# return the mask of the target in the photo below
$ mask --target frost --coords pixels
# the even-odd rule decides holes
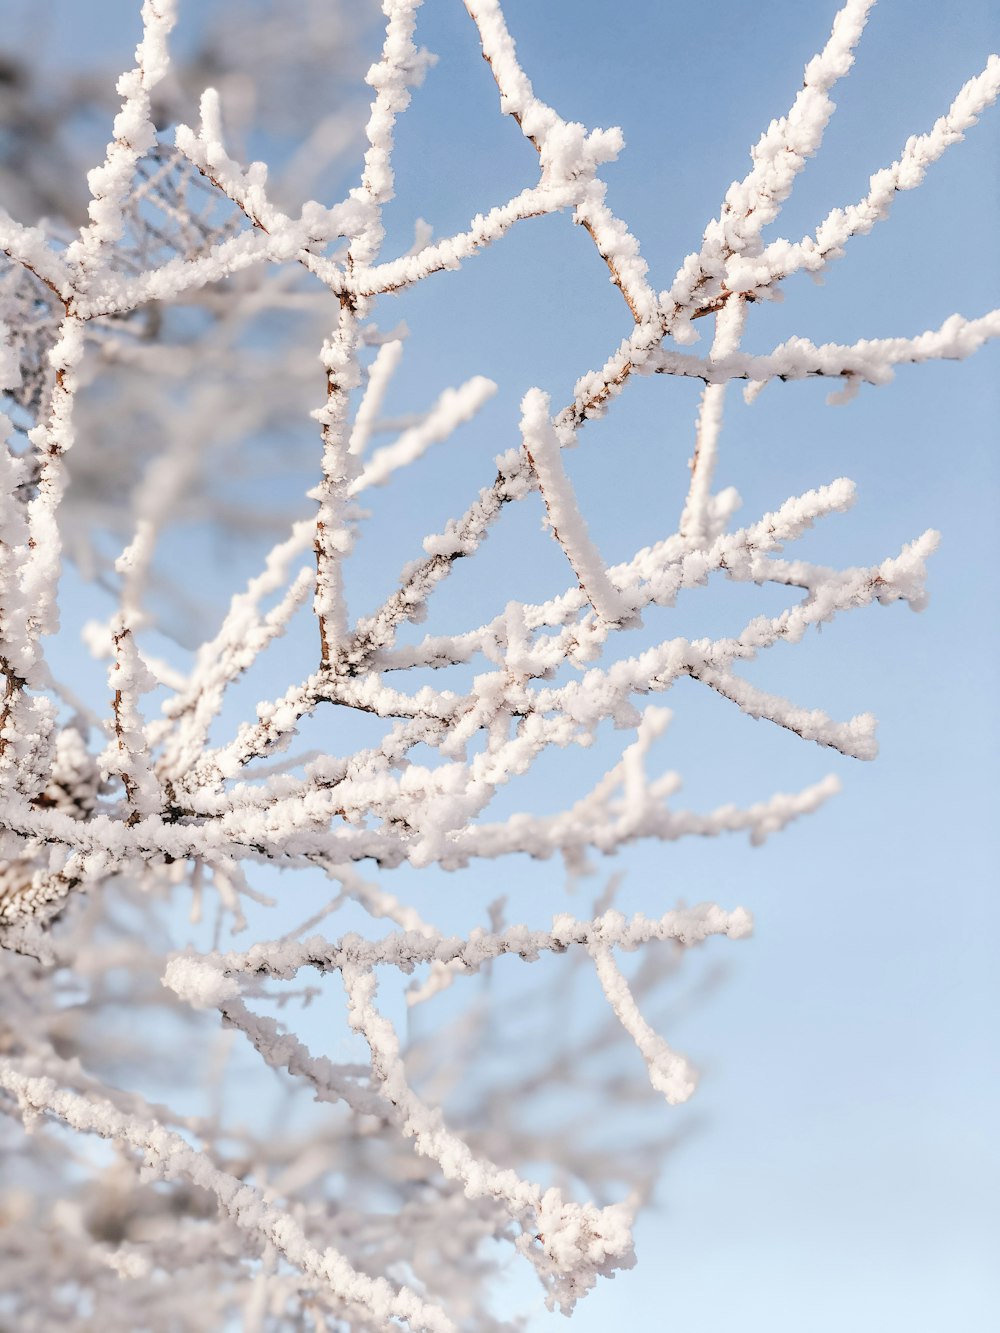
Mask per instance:
[[[227,976],[207,958],[183,956],[170,960],[164,974],[163,982],[182,999],[196,1008],[217,1008],[239,995],[239,987],[233,978]]]
[[[613,1131],[606,1151],[529,1123],[537,1089],[588,1070],[594,1050],[571,1035],[546,1067],[513,1073],[509,1089],[445,1100],[473,1052],[491,1039],[488,989],[441,1041],[403,1040],[378,987],[402,976],[409,1011],[501,968],[545,974],[557,957],[589,970],[650,1101],[681,1104],[697,1091],[696,1064],[649,1023],[651,989],[686,949],[752,934],[750,911],[708,902],[625,916],[614,908],[617,881],[571,914],[558,893],[631,844],[741,834],[756,846],[836,795],[838,773],[732,804],[721,772],[714,806],[685,808],[680,774],[661,764],[672,714],[662,700],[679,680],[823,751],[820,763],[876,758],[876,719],[867,711],[843,718],[765,687],[769,652],[863,607],[926,604],[932,530],[866,565],[819,565],[786,548],[855,502],[854,484],[839,476],[736,523],[740,497],[722,478],[728,385],[779,394],[787,381],[826,379],[837,403],[889,382],[899,366],[968,357],[1000,334],[1000,310],[957,313],[925,331],[835,345],[797,335],[762,353],[741,348],[755,306],[798,270],[820,275],[974,126],[1000,92],[1000,60],[993,56],[927,132],[912,136],[859,202],[835,209],[805,238],[762,240],[823,137],[867,22],[872,0],[846,0],[784,115],[773,120],[675,276],[652,273],[601,172],[626,149],[621,131],[571,120],[537,96],[497,0],[464,3],[527,172],[510,198],[481,197],[468,224],[441,236],[416,218],[409,250],[388,254],[382,211],[395,194],[396,127],[435,58],[417,44],[419,0],[388,0],[361,148],[324,112],[283,161],[243,162],[256,95],[285,68],[280,104],[298,107],[297,69],[355,56],[331,4],[228,16],[239,40],[178,66],[168,46],[179,5],[145,0],[135,64],[120,76],[104,156],[88,173],[78,221],[26,226],[0,213],[0,376],[9,414],[0,417],[0,670],[0,976],[10,1014],[0,1031],[2,1109],[37,1135],[24,1149],[41,1201],[10,1196],[6,1245],[17,1266],[12,1327],[70,1327],[64,1292],[86,1297],[95,1328],[163,1327],[497,1329],[488,1290],[512,1253],[533,1268],[549,1304],[568,1313],[601,1280],[633,1264],[632,1226],[654,1168]],[[539,216],[577,236],[622,318],[595,368],[580,368],[570,399],[554,408],[546,363],[519,385],[434,365],[416,412],[387,418],[407,332],[377,323],[394,292],[450,281],[487,248]],[[614,565],[572,460],[640,375],[700,380],[684,504],[647,546],[634,541]],[[485,620],[414,635],[440,587],[520,502],[542,517],[566,577],[549,599],[523,603],[502,588]],[[351,597],[361,534],[386,485],[448,467],[446,454],[490,459],[461,512],[422,537],[385,600],[359,615]],[[455,935],[389,885],[431,866],[448,873],[498,858],[532,858],[549,868],[552,893],[513,923],[501,898]],[[164,579],[184,526],[213,524],[222,538],[271,532],[273,545],[208,629],[192,610],[197,578]],[[53,673],[64,556],[102,587],[106,617],[83,630],[109,687],[96,706]],[[259,444],[306,438],[311,475],[294,513],[241,498],[236,480]],[[592,758],[610,733],[618,747],[561,808],[518,810],[503,799],[554,750]],[[665,613],[682,597],[721,579],[776,594],[768,609],[688,638]],[[234,1049],[321,1105],[292,1132],[262,1132],[263,1112],[245,1110]],[[277,939],[260,928],[262,865],[289,904],[296,871],[327,877],[333,897]],[[293,1029],[292,1001],[332,1014],[328,985],[340,989],[351,1059],[313,1054]],[[202,1115],[153,1104],[124,1085],[137,1065],[204,1093]],[[238,686],[288,634],[276,695],[250,703]],[[216,911],[211,952],[177,951],[175,902],[194,923]],[[338,157],[365,160],[339,198],[321,168]],[[256,332],[256,319],[305,331],[287,355]],[[112,1144],[106,1168],[50,1123]],[[158,607],[171,586],[185,629],[172,637]],[[244,951],[222,951],[223,924],[253,930]],[[219,1023],[240,1036],[232,1050],[203,1039]],[[353,746],[346,718],[372,724],[370,743]],[[321,719],[319,749],[304,750],[298,734]],[[215,83],[189,105],[187,89],[210,69]],[[599,478],[612,491],[623,462],[613,457]],[[335,929],[342,908],[371,929]],[[614,1116],[620,1090],[598,1086]],[[40,1236],[45,1265],[27,1265]]]

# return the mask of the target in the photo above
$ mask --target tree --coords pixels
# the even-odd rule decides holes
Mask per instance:
[[[28,173],[16,207],[59,209],[63,217],[0,221],[8,415],[3,488],[3,957],[6,1010],[0,1080],[24,1186],[7,1197],[5,1320],[20,1327],[263,1328],[499,1328],[491,1294],[512,1246],[536,1271],[551,1305],[569,1313],[599,1279],[633,1264],[632,1224],[667,1142],[596,1144],[537,1108],[611,1041],[606,1027],[564,1033],[539,1062],[504,1054],[502,959],[557,956],[597,977],[619,1038],[639,1049],[652,1098],[685,1102],[697,1076],[639,1008],[687,946],[750,934],[750,913],[709,903],[629,916],[615,909],[617,883],[601,884],[593,913],[562,897],[564,880],[579,896],[597,861],[635,843],[745,832],[758,844],[837,792],[838,777],[703,813],[676,808],[677,775],[653,770],[653,752],[671,717],[655,697],[686,681],[800,738],[860,761],[875,757],[874,717],[840,719],[753,682],[762,653],[869,604],[923,606],[932,531],[872,565],[845,567],[785,557],[783,547],[855,501],[846,478],[815,485],[745,523],[715,476],[727,384],[741,381],[748,401],[793,381],[830,378],[841,403],[904,364],[967,356],[1000,332],[1000,312],[948,319],[930,332],[836,344],[792,338],[755,354],[741,350],[745,324],[797,273],[820,274],[874,227],[998,96],[1000,60],[993,56],[928,132],[909,139],[856,203],[834,210],[798,242],[763,239],[821,141],[873,4],[846,0],[787,113],[764,132],[699,245],[661,292],[601,173],[624,149],[620,131],[584,127],[536,96],[496,0],[465,0],[479,45],[538,176],[443,239],[411,218],[412,247],[385,259],[395,133],[434,58],[416,44],[417,0],[388,0],[360,179],[332,205],[303,200],[303,173],[271,186],[266,168],[236,152],[226,124],[241,81],[201,87],[196,129],[188,90],[203,69],[227,71],[232,48],[171,73],[172,2],[145,0],[136,65],[119,79],[120,106],[80,224],[62,181]],[[429,410],[386,416],[407,333],[378,324],[393,294],[438,285],[547,218],[567,232],[577,223],[631,327],[559,404],[546,366],[515,388],[517,435],[446,523],[435,514],[483,457],[441,466],[418,515],[406,515],[371,494],[459,433],[498,393],[483,375],[428,385]],[[700,387],[691,464],[674,530],[610,532],[574,460],[642,382]],[[546,896],[528,921],[510,924],[501,898],[481,926],[448,932],[445,881],[502,858],[540,863]],[[545,520],[552,548],[536,601],[519,594],[523,570],[436,610],[449,589],[486,560],[483,541],[521,511]],[[114,603],[85,631],[114,697],[102,715],[63,676],[77,664],[59,639],[61,552]],[[208,633],[186,585],[208,528],[256,547],[283,524],[256,571]],[[679,597],[724,578],[770,599],[719,634],[679,635],[670,620]],[[305,923],[268,928],[262,884],[289,902],[289,876],[336,886]],[[342,1018],[346,1041],[329,1055],[314,1054],[287,1010],[316,999]],[[440,995],[452,1027],[405,1040],[390,977],[403,973],[413,1014]],[[371,599],[395,528],[434,523],[388,594]],[[281,1076],[275,1098],[241,1102],[249,1052]],[[175,906],[187,891],[217,918],[195,948]],[[559,802],[529,779],[562,751],[572,762]],[[334,123],[320,110],[298,164],[321,168]],[[599,1074],[585,1094],[619,1116],[632,1089]],[[221,928],[253,924],[254,940],[244,951],[222,950]],[[462,1003],[472,975],[491,978],[493,1005]],[[497,1056],[476,1085],[459,1076],[481,1046]],[[271,74],[279,28],[264,26],[258,69]],[[215,1040],[219,1018],[245,1040],[225,1061]],[[295,61],[327,48],[308,37],[289,46]],[[705,322],[713,329],[708,352],[690,350]],[[642,948],[644,967],[630,972],[619,955]]]

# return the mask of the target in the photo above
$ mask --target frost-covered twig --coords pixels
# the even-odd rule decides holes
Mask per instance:
[[[911,337],[864,339],[849,345],[829,343],[818,346],[804,338],[791,338],[770,353],[758,356],[739,353],[703,360],[664,348],[650,359],[649,369],[658,373],[699,378],[710,384],[723,384],[734,379],[749,379],[754,387],[775,379],[790,381],[816,377],[848,378],[879,385],[891,381],[895,366],[939,359],[962,359],[975,353],[988,340],[1000,336],[1000,310],[993,310],[973,320],[954,313],[939,328]]]
[[[217,1169],[204,1154],[191,1147],[179,1134],[121,1111],[111,1103],[63,1090],[51,1079],[22,1074],[13,1061],[0,1059],[0,1085],[15,1096],[22,1115],[29,1128],[43,1117],[52,1116],[79,1132],[95,1134],[141,1154],[149,1171],[162,1178],[183,1177],[214,1194],[236,1225],[278,1249],[290,1263],[327,1285],[339,1303],[368,1310],[377,1320],[402,1319],[413,1327],[436,1333],[450,1333],[455,1327],[440,1309],[428,1305],[406,1286],[395,1289],[384,1279],[373,1279],[353,1268],[340,1253],[330,1247],[322,1251],[313,1246],[287,1211],[266,1200],[258,1190]]]
[[[949,108],[928,133],[909,138],[898,160],[871,176],[869,193],[855,204],[832,210],[812,235],[794,244],[782,238],[772,242],[758,255],[734,254],[726,263],[726,286],[732,292],[747,292],[770,285],[799,271],[816,272],[844,253],[844,246],[853,236],[864,235],[888,217],[896,194],[920,186],[929,168],[951,146],[956,144],[1000,94],[1000,56],[992,55],[983,71],[964,85]]]

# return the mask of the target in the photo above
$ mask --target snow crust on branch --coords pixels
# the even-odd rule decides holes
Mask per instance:
[[[619,594],[609,580],[604,562],[589,535],[561,460],[561,444],[549,416],[550,399],[541,390],[531,389],[523,400],[521,426],[525,449],[543,497],[553,535],[563,548],[583,590],[597,615],[608,623],[620,623],[626,619],[628,611]]]

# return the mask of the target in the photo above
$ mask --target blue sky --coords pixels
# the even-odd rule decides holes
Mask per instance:
[[[725,980],[697,999],[672,1004],[668,1035],[705,1073],[691,1107],[655,1113],[690,1131],[669,1158],[656,1209],[638,1224],[638,1268],[602,1285],[573,1316],[578,1330],[674,1328],[706,1333],[931,1333],[987,1330],[1000,1322],[998,1243],[996,879],[998,577],[997,347],[965,363],[909,368],[843,407],[826,407],[823,383],[772,384],[751,408],[731,395],[718,483],[738,487],[749,520],[799,491],[847,474],[859,484],[858,506],[808,536],[801,553],[848,564],[876,562],[931,525],[944,535],[931,570],[931,606],[919,617],[900,606],[855,613],[796,647],[774,649],[751,674],[755,683],[841,718],[870,709],[880,717],[880,759],[862,766],[744,717],[723,701],[678,688],[668,700],[676,719],[656,755],[684,776],[683,802],[695,808],[762,798],[837,771],[845,791],[816,815],[754,850],[742,838],[632,849],[608,869],[626,869],[622,909],[663,912],[679,898],[747,905],[758,925],[751,942],[720,943],[689,961],[693,976],[724,962]],[[504,9],[535,90],[567,117],[624,128],[627,150],[607,172],[610,206],[631,225],[661,289],[700,236],[765,123],[785,111],[837,8],[833,3],[635,3],[618,10],[591,0],[509,0]],[[601,362],[627,330],[626,314],[585,234],[565,216],[527,223],[459,274],[443,274],[377,311],[384,326],[405,318],[411,332],[389,413],[428,405],[442,388],[481,373],[498,380],[498,397],[430,463],[375,495],[376,514],[355,563],[352,611],[368,610],[425,531],[455,513],[491,475],[491,457],[514,443],[521,395],[536,384],[562,404],[580,373]],[[760,352],[796,333],[818,342],[923,332],[956,310],[972,318],[998,303],[996,109],[876,229],[829,269],[822,288],[804,277],[789,281],[784,302],[753,310],[745,346]],[[855,200],[911,134],[926,130],[996,45],[996,11],[990,4],[884,0],[875,9],[825,142],[770,235],[800,236],[834,205]],[[387,211],[387,255],[407,249],[417,214],[445,235],[532,180],[536,154],[498,110],[495,89],[459,0],[427,0],[420,39],[441,56],[397,132],[397,198]],[[657,377],[635,382],[604,421],[587,427],[570,467],[593,533],[610,560],[674,527],[683,497],[698,387]],[[427,629],[479,623],[513,597],[540,600],[565,585],[567,571],[526,503],[440,591]],[[538,925],[565,906],[557,871],[490,865],[472,882],[413,885],[434,918],[454,927],[481,919],[482,904],[506,888]],[[710,633],[777,604],[766,589],[692,592],[662,621],[665,633]],[[517,799],[528,807],[558,801],[586,777],[563,764],[524,784]],[[122,39],[124,5],[94,6],[109,44]],[[531,1330],[562,1325],[539,1310]]]

